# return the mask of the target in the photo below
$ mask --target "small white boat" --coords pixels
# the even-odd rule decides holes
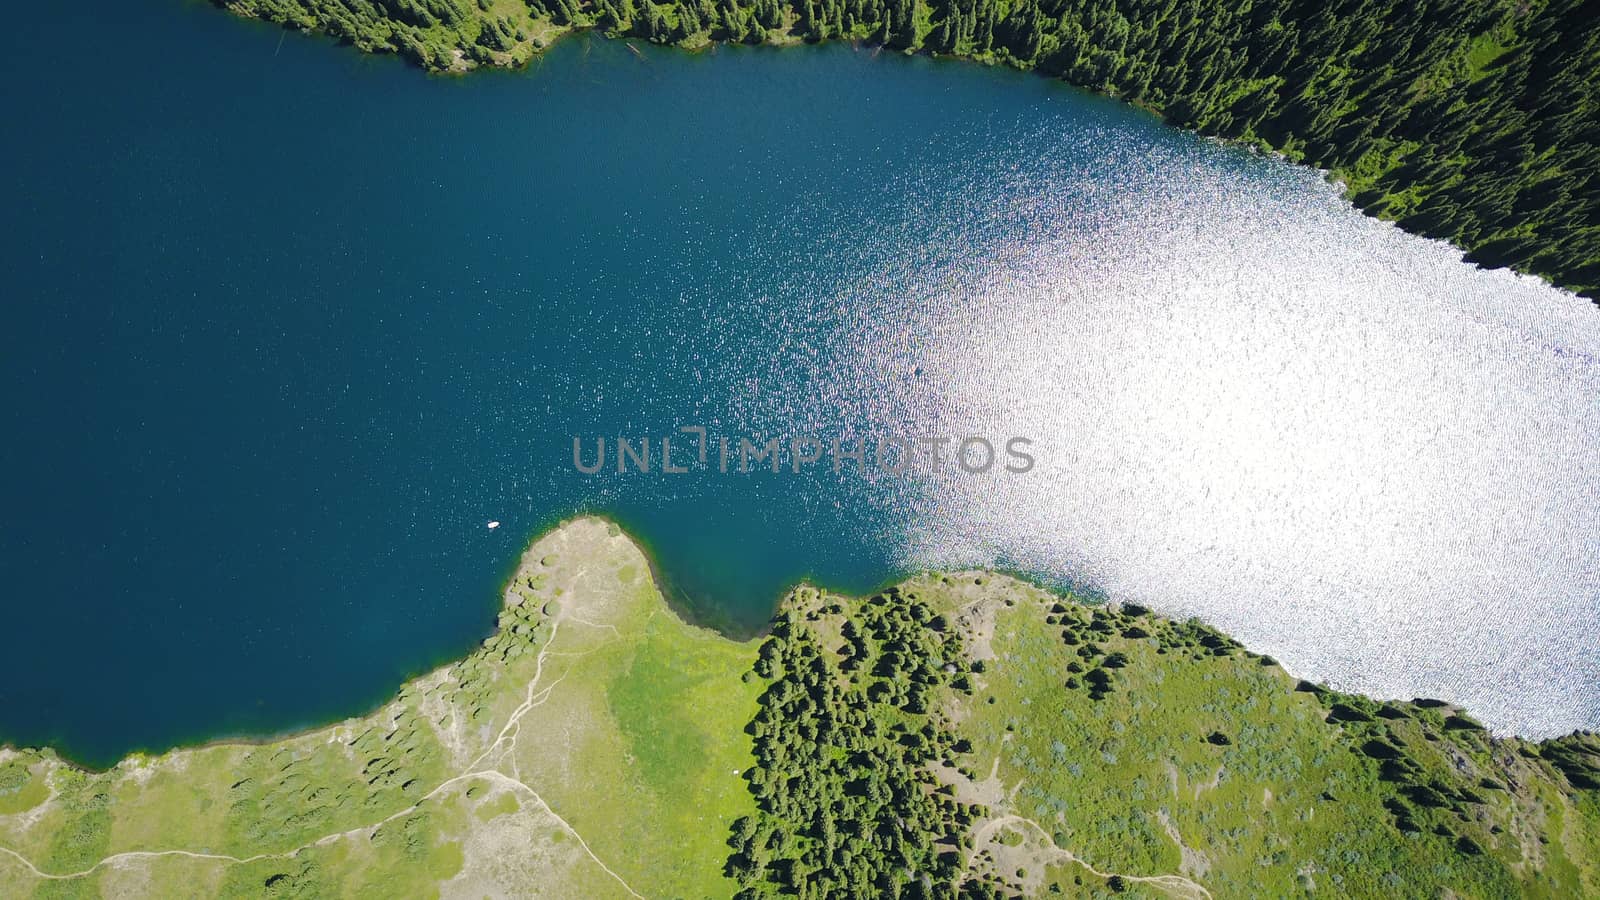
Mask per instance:
[[[491,530],[495,529],[499,527],[501,523],[498,521],[489,521],[487,524],[487,528]]]

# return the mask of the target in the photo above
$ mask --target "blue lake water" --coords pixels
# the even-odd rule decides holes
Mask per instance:
[[[491,629],[500,584],[527,539],[580,510],[610,514],[647,543],[679,603],[735,631],[758,627],[786,587],[805,576],[853,592],[928,566],[993,565],[1210,620],[1304,675],[1384,696],[1436,695],[1464,702],[1497,728],[1538,736],[1600,722],[1600,311],[1531,279],[1464,266],[1455,251],[1359,216],[1315,173],[1180,133],[1129,107],[1032,76],[840,46],[686,54],[577,37],[527,71],[443,79],[186,2],[91,3],[21,10],[0,43],[12,127],[0,150],[5,240],[0,246],[0,741],[51,745],[100,765],[131,749],[281,731],[364,711],[408,676],[462,653]],[[732,439],[810,431],[851,441],[881,433],[1032,438],[1036,467],[1026,474],[865,476],[820,464],[796,473],[583,474],[573,469],[572,437],[672,437],[691,424]]]

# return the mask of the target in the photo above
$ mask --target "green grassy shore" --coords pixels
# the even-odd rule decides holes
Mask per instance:
[[[466,659],[405,684],[392,702],[368,716],[263,744],[223,744],[127,759],[103,774],[77,770],[46,750],[0,750],[0,897],[913,897],[1090,896],[1571,897],[1600,895],[1600,743],[1586,734],[1540,743],[1491,736],[1460,710],[1437,701],[1378,702],[1303,683],[1209,627],[1165,620],[1138,608],[1089,605],[989,572],[921,576],[870,598],[847,598],[802,585],[784,603],[765,638],[741,643],[683,623],[666,604],[638,547],[611,524],[585,517],[535,541],[507,588],[498,631]]]

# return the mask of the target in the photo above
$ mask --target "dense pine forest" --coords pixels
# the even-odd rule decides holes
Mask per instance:
[[[645,0],[216,0],[237,13],[328,33],[368,51],[397,52],[433,71],[523,63],[566,30],[593,27],[609,35],[693,47],[716,41],[759,43],[845,39],[1034,69],[1154,109],[1176,125],[1266,148],[1337,174],[1358,206],[1418,234],[1449,239],[1482,265],[1530,272],[1600,301],[1600,104],[1594,75],[1600,68],[1600,0],[1237,0],[678,0],[660,4]]]
[[[734,823],[728,872],[742,884],[738,900],[781,896],[789,892],[821,897],[862,896],[955,897],[963,881],[958,848],[979,810],[956,800],[921,763],[928,758],[947,758],[963,745],[933,708],[944,685],[970,692],[969,665],[959,637],[926,604],[891,589],[870,599],[848,618],[839,602],[800,614],[794,608],[779,615],[756,663],[756,675],[772,681],[751,728],[757,763],[749,779],[760,813]],[[819,639],[814,625],[824,615],[839,623],[840,648],[832,653]],[[975,881],[960,896],[993,897],[989,886]],[[901,870],[927,874],[928,884],[904,885]],[[803,590],[793,604],[818,606],[819,597]]]

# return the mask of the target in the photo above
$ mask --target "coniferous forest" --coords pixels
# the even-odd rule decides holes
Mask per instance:
[[[425,68],[442,71],[524,63],[563,32],[591,27],[611,35],[696,48],[711,42],[768,43],[845,39],[1033,69],[1150,108],[1180,126],[1282,152],[1286,157],[1335,172],[1359,207],[1416,233],[1451,240],[1481,265],[1533,273],[1600,301],[1600,0],[997,0],[456,0],[216,0],[237,13],[331,34],[368,51],[400,53]]]

